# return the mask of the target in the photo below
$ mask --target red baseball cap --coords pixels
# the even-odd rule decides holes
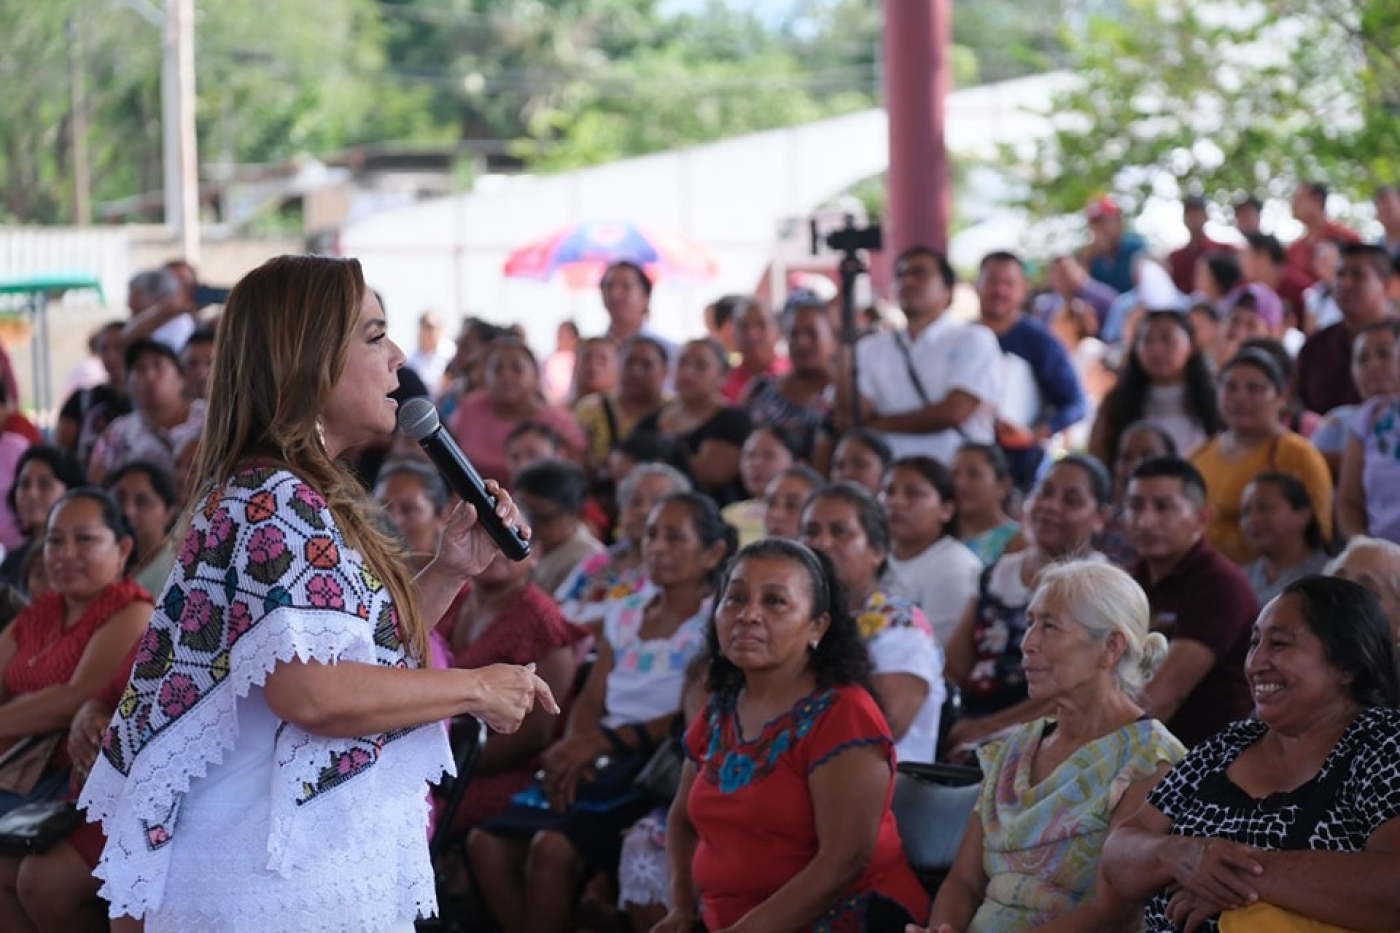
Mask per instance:
[[[1085,208],[1086,217],[1091,221],[1110,216],[1118,216],[1121,212],[1117,204],[1107,194],[1092,199]]]

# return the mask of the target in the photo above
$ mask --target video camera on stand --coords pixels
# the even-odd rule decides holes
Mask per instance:
[[[860,420],[860,403],[854,346],[859,336],[854,297],[855,283],[859,276],[870,271],[863,254],[882,249],[883,241],[882,228],[878,222],[859,227],[853,214],[845,214],[843,227],[823,232],[817,219],[813,219],[810,224],[812,255],[822,253],[823,246],[842,255],[838,268],[841,283],[842,313],[841,341],[850,348],[852,423],[858,425]]]

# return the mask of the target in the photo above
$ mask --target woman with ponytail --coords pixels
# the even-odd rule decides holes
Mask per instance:
[[[1053,715],[1021,725],[1012,732],[977,749],[984,775],[981,793],[949,877],[939,889],[927,927],[911,931],[987,933],[1028,929],[1083,930],[1137,930],[1140,904],[1121,900],[1097,880],[1101,850],[1110,829],[1135,813],[1157,781],[1185,754],[1182,746],[1161,723],[1145,715],[1136,698],[1166,657],[1167,642],[1160,633],[1149,633],[1149,604],[1143,591],[1128,574],[1105,563],[1081,561],[1054,565],[1043,571],[1028,609],[1023,646],[1024,668],[1031,698],[1053,703]]]
[[[943,655],[933,629],[923,611],[904,594],[904,583],[890,569],[891,537],[889,523],[878,500],[861,485],[843,481],[820,488],[810,495],[803,508],[801,531],[803,543],[830,559],[860,634],[871,656],[873,686],[895,741],[900,762],[934,762],[946,689],[943,677]]]
[[[412,579],[404,553],[375,521],[371,499],[339,458],[353,447],[389,435],[395,427],[394,391],[405,354],[387,338],[385,315],[354,260],[284,255],[244,276],[229,296],[219,328],[197,475],[203,484],[182,524],[180,551],[81,799],[91,820],[102,820],[108,841],[97,871],[113,916],[146,916],[146,929],[407,930],[437,905],[428,854],[426,785],[452,766],[441,719],[472,713],[500,732],[513,732],[536,703],[558,712],[547,685],[527,666],[496,665],[478,670],[428,670],[428,632],[463,584],[498,555],[472,508],[460,505],[449,517],[435,559]],[[505,523],[520,524],[518,509],[494,481],[487,481]]]

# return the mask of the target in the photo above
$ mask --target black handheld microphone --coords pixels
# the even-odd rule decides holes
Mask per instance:
[[[449,432],[442,427],[437,410],[428,399],[412,397],[399,408],[398,425],[403,432],[418,443],[429,456],[447,484],[466,502],[475,507],[478,520],[504,555],[515,561],[521,561],[530,554],[530,543],[513,527],[507,526],[495,512],[497,501],[486,489],[482,479]]]

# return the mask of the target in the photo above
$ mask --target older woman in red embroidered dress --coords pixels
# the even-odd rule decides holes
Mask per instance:
[[[894,782],[894,745],[888,725],[869,691],[870,661],[829,559],[794,541],[768,537],[741,550],[729,571],[708,637],[710,644],[709,705],[687,730],[687,763],[669,817],[667,846],[672,879],[671,911],[652,933],[689,933],[699,908],[707,928],[715,933],[762,933],[779,930],[898,930],[927,909],[928,898],[907,863],[890,808]]]

